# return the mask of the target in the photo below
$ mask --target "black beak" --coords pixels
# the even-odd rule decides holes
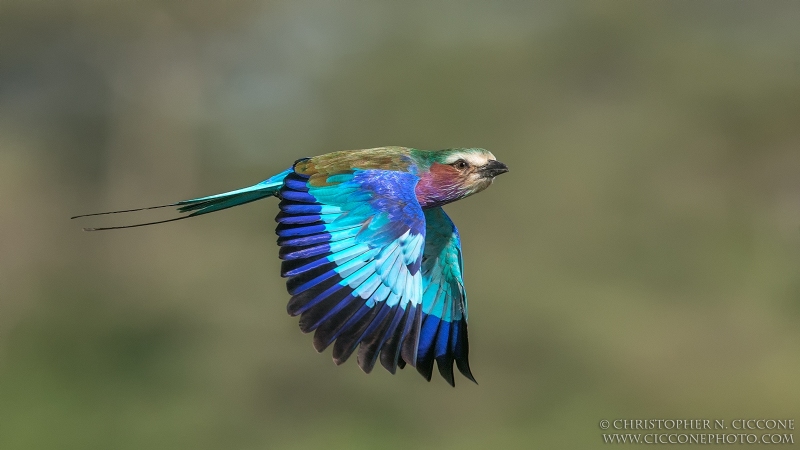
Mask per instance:
[[[479,172],[483,178],[492,178],[509,171],[508,167],[503,163],[496,160],[490,160],[486,165],[479,167]]]

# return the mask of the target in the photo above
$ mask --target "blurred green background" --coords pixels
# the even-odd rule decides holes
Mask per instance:
[[[0,10],[0,449],[524,448],[600,448],[599,419],[636,418],[800,418],[800,3],[786,1],[404,2],[4,0]],[[352,361],[336,368],[328,354],[318,355],[290,317],[273,234],[276,202],[266,201],[190,221],[115,232],[83,233],[79,227],[130,223],[150,216],[68,220],[74,214],[160,204],[241,187],[260,181],[304,156],[387,144],[432,149],[465,146],[487,147],[512,168],[489,191],[446,208],[462,231],[470,306],[471,361],[479,387],[458,376],[455,390],[438,377],[428,384],[413,371],[362,373]]]

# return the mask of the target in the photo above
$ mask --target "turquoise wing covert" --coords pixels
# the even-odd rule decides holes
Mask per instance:
[[[464,376],[475,382],[469,366],[468,355],[467,316],[467,298],[463,282],[463,264],[460,239],[457,228],[441,207],[425,210],[426,230],[426,238],[422,263],[423,292],[422,305],[423,314],[419,341],[416,368],[430,382],[435,360],[441,375],[454,387],[453,362]]]
[[[300,327],[303,332],[315,331],[314,346],[320,352],[333,343],[333,359],[338,364],[344,363],[359,345],[358,365],[369,374],[378,359],[387,370],[394,373],[397,367],[416,364],[421,317],[422,281],[421,267],[425,233],[425,218],[414,191],[418,178],[410,173],[381,170],[349,170],[326,173],[310,164],[299,165],[308,160],[300,160],[286,178],[279,194],[281,211],[276,218],[283,277],[287,277],[287,288],[292,297],[286,309],[293,316],[300,315]]]

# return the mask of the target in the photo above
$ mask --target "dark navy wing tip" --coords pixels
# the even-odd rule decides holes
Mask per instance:
[[[466,359],[456,359],[456,364],[459,371],[463,376],[477,385],[479,384],[474,377],[472,373],[470,368],[469,363]]]
[[[416,366],[418,373],[429,382],[432,380],[433,366],[433,360],[428,361],[418,361]]]
[[[445,356],[446,357],[437,358],[437,365],[441,376],[453,387],[455,387],[455,382],[453,370],[453,360]]]

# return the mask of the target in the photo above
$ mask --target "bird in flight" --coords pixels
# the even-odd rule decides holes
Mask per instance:
[[[172,207],[184,214],[173,219],[116,227],[84,228],[93,231],[136,227],[184,219],[233,207],[268,197],[278,197],[280,211],[276,218],[281,272],[291,296],[287,309],[291,316],[300,316],[299,325],[304,333],[314,332],[313,345],[319,353],[331,345],[334,363],[343,364],[358,348],[357,361],[363,372],[370,373],[377,362],[393,374],[408,363],[430,382],[435,361],[441,376],[454,387],[454,364],[467,379],[475,382],[468,362],[467,298],[463,282],[463,265],[459,232],[442,207],[488,188],[495,177],[508,171],[507,166],[497,160],[491,152],[478,148],[460,148],[431,151],[400,147],[383,147],[363,150],[340,151],[297,160],[291,168],[253,186],[219,194],[152,207],[76,216],[72,218]]]

